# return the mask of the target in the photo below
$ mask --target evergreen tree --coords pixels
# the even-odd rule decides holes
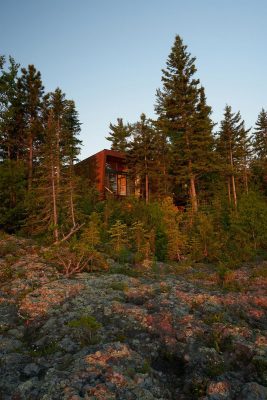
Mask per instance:
[[[150,190],[153,180],[156,176],[158,172],[155,168],[158,153],[160,149],[158,141],[158,136],[153,126],[152,121],[146,118],[145,114],[140,115],[140,121],[132,125],[132,140],[129,144],[129,150],[127,154],[127,163],[130,174],[138,185],[141,193],[148,203],[149,200]]]
[[[257,119],[255,128],[253,134],[253,143],[254,159],[252,165],[254,179],[261,188],[266,194],[267,182],[267,111],[262,109]]]
[[[25,199],[26,197],[25,172],[23,163],[16,160],[6,160],[0,163],[0,229],[3,228],[12,233],[20,228],[25,221],[26,213],[26,208]]]
[[[128,244],[127,231],[127,225],[123,223],[119,220],[117,220],[115,224],[112,225],[108,232],[110,235],[110,243],[116,254],[117,255],[118,255],[125,249]]]
[[[236,153],[234,158],[237,166],[237,170],[241,180],[242,185],[246,194],[248,194],[249,188],[250,163],[252,151],[251,146],[251,139],[249,135],[251,129],[246,129],[244,121],[242,121],[241,124],[238,136],[237,146]]]
[[[4,69],[5,63],[5,58],[2,56],[0,66],[0,160],[18,160],[23,158],[24,148],[24,134],[25,128],[24,124],[22,103],[18,93],[18,88],[17,86],[19,66],[12,57],[9,57],[9,63],[8,70]]]
[[[36,176],[34,188],[34,197],[31,206],[35,211],[29,220],[28,225],[33,227],[33,232],[38,233],[44,233],[47,226],[49,226],[54,238],[55,243],[64,240],[77,230],[79,227],[76,220],[76,206],[77,200],[76,191],[76,180],[74,172],[74,162],[79,152],[79,146],[80,142],[77,137],[80,129],[80,124],[74,102],[65,99],[65,95],[58,89],[53,93],[51,93],[44,97],[43,108],[42,112],[43,116],[43,143],[39,146],[38,159],[38,165],[36,168]]]
[[[41,106],[44,89],[42,85],[41,76],[40,72],[35,69],[34,65],[29,65],[28,69],[22,68],[20,77],[18,80],[18,94],[23,107],[25,130],[25,139],[27,156],[28,188],[30,190],[32,186],[33,176],[33,168],[37,155],[37,148],[40,142],[42,133],[41,118]]]
[[[172,172],[176,181],[185,186],[189,183],[189,193],[193,211],[197,211],[198,207],[198,202],[196,185],[198,177],[211,167],[210,157],[212,148],[212,137],[211,133],[212,125],[210,118],[211,110],[206,104],[204,89],[199,87],[199,80],[194,78],[196,71],[195,62],[195,58],[189,53],[180,36],[176,36],[172,50],[167,60],[167,66],[166,70],[162,70],[163,74],[162,79],[163,85],[163,89],[157,91],[157,101],[155,109],[159,117],[159,122],[164,128],[171,143],[173,163],[172,164]]]
[[[97,245],[101,242],[100,232],[101,222],[99,214],[98,215],[95,211],[90,215],[90,219],[88,224],[84,228],[81,236],[81,240],[85,246],[86,245],[90,250],[96,250]]]
[[[221,126],[217,142],[217,151],[220,158],[222,175],[226,178],[229,204],[233,203],[235,208],[237,207],[237,178],[240,174],[240,169],[241,169],[245,186],[247,192],[248,188],[247,171],[249,152],[249,140],[247,136],[249,130],[245,129],[244,121],[241,118],[240,112],[234,113],[233,114],[231,106],[225,106],[224,118],[221,123]]]
[[[66,188],[67,202],[68,205],[67,210],[67,214],[71,218],[67,218],[71,223],[72,226],[75,227],[77,223],[76,218],[76,206],[78,199],[78,181],[74,171],[74,163],[78,160],[78,156],[80,152],[81,141],[77,138],[80,132],[80,124],[77,111],[73,100],[66,100],[64,110],[63,126],[62,143],[63,143],[62,150],[62,159],[64,174],[64,180]]]
[[[0,226],[9,231],[12,231],[20,228],[26,217],[25,204],[26,193],[25,188],[25,169],[22,161],[25,152],[24,143],[24,130],[23,111],[18,92],[17,82],[19,66],[12,57],[9,57],[9,64],[7,68],[5,66],[5,57],[0,55],[0,205]]]
[[[168,197],[162,201],[161,207],[163,214],[163,220],[167,238],[167,254],[169,260],[180,261],[185,254],[187,243],[187,238],[185,234],[182,230],[181,225],[183,214],[177,208],[173,203],[172,198]]]
[[[34,187],[31,187],[31,193],[29,207],[29,217],[27,226],[32,234],[43,234],[47,232],[53,234],[54,241],[58,242],[60,237],[59,226],[59,203],[60,205],[59,193],[57,190],[57,147],[56,124],[54,118],[53,111],[49,110],[47,113],[47,119],[44,126],[44,140],[39,149],[39,163],[35,174]]]
[[[131,133],[131,127],[129,124],[125,125],[122,118],[117,118],[117,124],[110,124],[109,128],[110,128],[109,136],[105,138],[112,143],[111,148],[112,150],[124,152],[126,151],[128,146],[128,141],[126,140],[130,137]]]
[[[171,151],[170,144],[167,137],[166,133],[164,130],[157,121],[152,121],[152,125],[154,129],[154,154],[153,158],[154,164],[154,170],[153,179],[151,183],[151,192],[154,198],[160,198],[168,196],[171,194],[171,182],[170,171]]]
[[[53,118],[55,126],[56,143],[55,144],[57,149],[56,154],[56,172],[57,190],[60,190],[61,170],[61,165],[62,159],[61,161],[62,146],[64,146],[63,135],[63,127],[64,111],[66,99],[65,98],[65,94],[57,87],[56,90],[49,94],[50,98],[50,108],[53,112]]]
[[[256,124],[255,129],[253,133],[254,140],[253,141],[253,146],[257,159],[266,162],[267,156],[267,112],[263,108],[259,114],[255,126]]]

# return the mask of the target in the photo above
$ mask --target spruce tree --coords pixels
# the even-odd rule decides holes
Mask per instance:
[[[267,158],[267,112],[263,108],[258,116],[253,134],[253,146],[256,157],[259,160],[266,162]]]
[[[110,243],[111,245],[113,250],[115,251],[116,255],[119,255],[127,246],[129,242],[129,241],[127,237],[127,225],[123,223],[119,220],[117,220],[110,228],[108,232],[110,236]]]
[[[43,141],[39,147],[38,156],[38,164],[36,167],[36,176],[34,180],[34,195],[32,206],[34,212],[29,219],[28,226],[31,226],[33,233],[44,233],[48,225],[53,235],[55,244],[67,238],[79,228],[76,219],[76,211],[77,195],[76,180],[74,172],[74,163],[79,152],[79,146],[80,142],[77,137],[80,129],[80,124],[74,102],[66,99],[64,94],[58,89],[44,97],[42,112],[43,118]]]
[[[169,260],[181,261],[185,253],[186,248],[187,244],[187,238],[184,232],[182,231],[181,226],[183,215],[182,211],[178,211],[177,207],[173,203],[172,197],[166,197],[162,202],[161,207],[163,215],[164,228],[166,233],[167,239],[167,255]]]
[[[222,120],[216,147],[220,159],[222,176],[226,179],[229,204],[233,204],[236,209],[237,205],[237,181],[241,171],[243,178],[246,191],[248,190],[247,169],[248,165],[249,149],[249,140],[247,136],[249,131],[245,129],[244,121],[241,118],[240,112],[233,113],[230,105],[225,106],[224,119]]]
[[[77,111],[73,100],[66,100],[64,109],[62,125],[62,141],[61,154],[63,169],[63,182],[65,186],[65,193],[67,206],[66,209],[66,219],[73,228],[77,225],[77,210],[76,212],[78,197],[78,180],[74,171],[74,164],[77,162],[80,151],[81,142],[78,138],[80,131],[80,124]]]
[[[18,85],[17,87],[19,66],[12,57],[9,57],[9,62],[6,66],[5,56],[0,56],[0,205],[0,225],[7,230],[12,231],[19,228],[23,224],[26,215],[25,206],[26,191],[25,190],[25,171],[23,159],[25,153],[24,138],[24,125],[22,105],[18,93]]]
[[[122,118],[117,118],[117,124],[110,124],[109,128],[110,128],[109,136],[105,138],[112,143],[111,145],[111,149],[117,151],[124,152],[126,151],[128,147],[128,143],[127,139],[130,137],[131,133],[131,126],[128,124],[125,125]]]
[[[18,81],[18,91],[23,107],[25,130],[25,139],[27,156],[28,188],[30,190],[32,186],[33,176],[33,166],[37,159],[36,150],[41,140],[42,131],[41,120],[41,107],[44,90],[41,79],[41,75],[39,71],[37,71],[34,65],[29,65],[28,69],[24,68],[21,69],[21,75]]]
[[[9,57],[9,64],[8,69],[5,69],[5,58],[2,56],[0,66],[0,160],[21,160],[25,151],[24,140],[24,134],[25,128],[24,123],[22,102],[18,92],[18,88],[17,84],[18,80],[18,74],[19,66],[12,57]]]
[[[199,87],[199,80],[194,78],[196,71],[195,62],[195,58],[189,53],[180,36],[176,36],[175,41],[170,54],[167,60],[167,66],[162,75],[163,89],[157,91],[157,101],[155,109],[158,116],[159,125],[164,128],[171,143],[172,155],[172,165],[171,170],[176,182],[185,187],[189,186],[189,194],[193,211],[197,211],[198,207],[197,188],[197,178],[211,167],[212,135],[211,133],[212,125],[210,118],[211,110],[206,104],[204,89]]]
[[[252,167],[254,179],[262,190],[266,193],[267,183],[267,112],[263,108],[257,118],[253,134],[253,146],[254,158],[252,163]]]
[[[154,131],[154,156],[153,154],[154,170],[153,179],[151,183],[151,191],[154,198],[163,198],[167,196],[171,195],[171,178],[170,174],[171,154],[171,149],[169,141],[165,131],[163,127],[156,121],[151,121]]]
[[[151,184],[157,173],[155,169],[155,165],[157,158],[158,146],[156,133],[153,126],[152,121],[146,118],[145,114],[140,115],[140,121],[132,125],[132,139],[129,145],[129,150],[127,154],[127,164],[130,174],[137,183],[138,181],[139,188],[143,197],[145,198],[147,203],[149,200]]]
[[[252,152],[251,143],[251,138],[249,135],[251,129],[246,129],[244,120],[241,123],[237,140],[237,147],[235,156],[235,160],[237,167],[237,169],[241,183],[246,194],[248,194],[249,190],[250,165]]]

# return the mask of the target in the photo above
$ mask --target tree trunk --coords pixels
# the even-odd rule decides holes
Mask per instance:
[[[146,204],[148,204],[149,200],[149,179],[147,169],[148,169],[147,166],[147,157],[145,154],[145,194]]]
[[[192,175],[190,178],[190,191],[191,203],[193,212],[197,212],[198,211],[198,207],[196,191],[195,186],[195,179]]]
[[[60,167],[60,124],[58,119],[57,123],[56,134],[56,143],[57,151],[56,168],[56,174],[57,186],[59,192],[60,180],[60,172],[61,174]]]
[[[30,192],[32,185],[33,167],[33,141],[32,134],[30,134],[29,143],[29,150],[28,167],[28,189]]]
[[[232,170],[231,180],[232,186],[233,198],[235,210],[237,207],[237,200],[236,191],[235,178],[233,172],[234,174],[234,165],[233,158],[232,143],[230,138],[229,149],[229,153],[230,163]]]
[[[71,216],[73,227],[77,226],[76,225],[75,217],[74,202],[74,198],[73,181],[73,165],[71,165],[70,168],[70,178],[69,176],[70,182],[70,202]]]
[[[231,206],[232,199],[231,198],[231,184],[230,177],[228,177],[227,181],[228,197],[229,206]]]
[[[55,241],[55,243],[57,243],[59,239],[58,224],[57,204],[56,191],[55,182],[55,178],[54,167],[53,162],[51,162],[51,177],[52,189],[53,207],[53,225],[54,225],[53,229]]]
[[[236,191],[235,178],[233,174],[231,177],[232,182],[232,186],[233,196],[235,210],[237,207],[237,200]]]
[[[148,174],[146,174],[145,179],[145,184],[146,196],[145,194],[146,198],[146,203],[150,202],[149,201],[149,179]]]
[[[249,191],[248,186],[248,175],[247,168],[245,165],[244,172],[244,178],[243,176],[245,189],[246,194],[248,194]]]
[[[192,161],[190,158],[188,162],[188,166],[190,181],[190,198],[191,202],[192,210],[194,213],[198,211],[198,207],[196,190],[195,183],[195,178],[192,171]],[[186,143],[189,154],[190,154],[190,144],[189,135],[187,131],[186,134]]]

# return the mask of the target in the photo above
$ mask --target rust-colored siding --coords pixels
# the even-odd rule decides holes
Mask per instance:
[[[125,172],[126,168],[125,155],[121,152],[110,150],[105,149],[91,156],[80,162],[75,165],[75,169],[76,173],[84,178],[91,185],[95,185],[101,196],[101,197],[105,197],[105,193],[106,191],[105,187],[107,179],[106,172],[107,174],[107,163],[113,171],[118,172]]]

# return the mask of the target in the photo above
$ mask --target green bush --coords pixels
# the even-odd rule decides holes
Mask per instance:
[[[79,339],[82,344],[95,344],[98,340],[96,334],[102,326],[93,316],[84,315],[79,318],[75,320],[70,321],[67,325],[71,328],[75,329]]]
[[[114,290],[117,291],[127,291],[128,289],[128,285],[124,282],[113,282],[110,287]]]
[[[11,240],[5,240],[7,241],[2,241],[0,244],[0,257],[10,256],[14,256],[18,253],[19,249],[19,247],[17,243]]]

